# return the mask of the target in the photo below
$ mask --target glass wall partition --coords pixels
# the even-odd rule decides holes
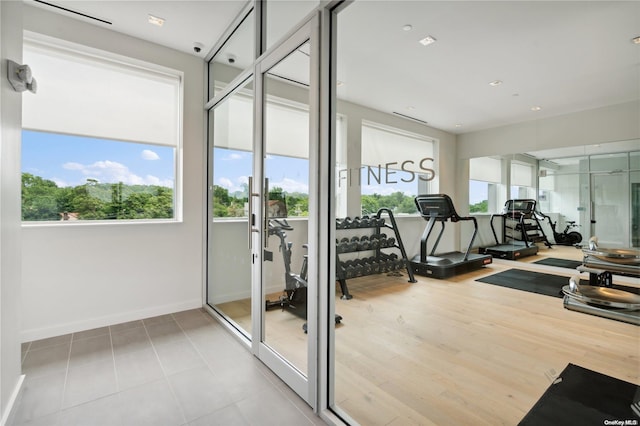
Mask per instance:
[[[336,142],[333,159],[335,200],[331,238],[336,247],[330,254],[336,274],[334,309],[344,317],[344,324],[335,328],[332,344],[329,406],[350,424],[384,425],[399,424],[517,424],[568,364],[576,359],[606,374],[617,375],[620,363],[604,361],[606,354],[595,363],[588,349],[582,356],[573,350],[574,343],[589,349],[594,345],[581,335],[586,318],[568,315],[559,298],[484,283],[479,280],[511,268],[502,263],[442,280],[423,275],[410,284],[407,269],[380,269],[379,259],[386,260],[393,253],[371,248],[372,237],[379,244],[380,234],[400,239],[409,258],[416,254],[427,222],[420,217],[400,214],[403,207],[390,209],[396,222],[382,229],[370,218],[381,205],[371,203],[368,196],[394,194],[404,174],[395,155],[402,155],[401,145],[392,142],[388,161],[373,159],[375,148],[367,143],[368,131],[393,128],[430,137],[467,131],[457,117],[477,108],[487,113],[487,104],[478,105],[472,93],[492,91],[490,115],[495,113],[499,103],[504,109],[524,111],[517,119],[528,124],[524,134],[532,139],[544,134],[529,113],[534,110],[518,89],[498,81],[477,82],[477,68],[495,61],[460,55],[474,40],[473,33],[498,34],[494,42],[512,40],[514,30],[528,24],[533,16],[552,25],[558,15],[537,4],[524,9],[510,2],[354,2],[341,9],[335,16],[336,56],[336,106],[334,123],[346,125],[345,138]],[[500,212],[508,198],[537,198],[539,209],[550,215],[561,232],[571,221],[590,234],[593,184],[604,190],[618,184],[637,207],[639,195],[617,176],[627,173],[629,183],[638,182],[637,169],[603,166],[604,159],[591,158],[587,148],[562,154],[527,157],[513,152],[519,136],[499,147],[492,139],[493,133],[486,127],[478,130],[487,146],[479,158],[471,158],[469,176],[457,169],[449,175],[447,156],[465,158],[440,139],[434,145],[434,170],[452,180],[465,179],[459,186],[469,185],[469,197],[457,211],[485,213],[487,228],[489,215]],[[573,25],[590,27],[592,2],[563,2],[560,7],[571,13]],[[598,199],[595,208],[621,203],[620,211],[635,211],[623,203],[616,190]],[[532,42],[509,51],[525,62],[540,53]],[[449,230],[456,227],[459,234],[467,232],[461,224],[447,223],[442,240],[461,241],[460,235],[449,236]],[[635,358],[638,354],[635,333],[621,351]],[[622,330],[618,323],[602,318],[596,320],[601,330]],[[435,75],[453,75],[456,88],[444,89]],[[624,373],[637,383],[637,369],[627,368]],[[471,52],[490,53],[479,42]],[[410,153],[413,161],[423,156],[417,147]],[[590,161],[597,161],[599,171],[590,170]],[[487,65],[487,76],[499,71]],[[582,251],[569,247],[579,257]],[[384,173],[379,179],[377,164]],[[440,187],[424,189],[433,193]]]

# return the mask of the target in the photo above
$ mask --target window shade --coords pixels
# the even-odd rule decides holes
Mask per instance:
[[[265,126],[267,155],[274,155],[308,159],[309,155],[309,113],[302,108],[272,100],[267,102]],[[214,145],[218,147],[244,151],[252,151],[253,141],[253,99],[245,94],[237,93],[217,106],[215,110]]]
[[[530,165],[515,163],[511,162],[511,185],[520,186],[533,187],[533,167]]]
[[[117,140],[177,146],[180,138],[181,77],[177,73],[173,75],[75,51],[29,41],[24,44],[24,63],[29,64],[38,83],[38,91],[36,96],[23,96],[23,128],[31,130]]]
[[[478,158],[474,158],[470,159],[469,168],[470,166],[469,175],[469,179],[472,180],[496,183],[501,183],[501,160],[488,157],[482,157]]]
[[[383,165],[390,163],[397,163],[397,169],[400,169],[403,162],[408,160],[412,160],[418,162],[424,158],[433,158],[433,142],[418,137],[414,137],[398,132],[368,125],[362,125],[362,140],[361,159],[362,165],[372,166]]]

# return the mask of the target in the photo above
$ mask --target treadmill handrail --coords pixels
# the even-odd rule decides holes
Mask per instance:
[[[442,222],[442,228],[431,252],[432,256],[435,252],[436,248],[444,231],[444,223],[448,220],[454,223],[460,221],[472,221],[474,225],[474,231],[464,254],[464,261],[468,261],[468,257],[478,232],[478,226],[476,218],[471,216],[462,216],[458,215],[451,199],[447,194],[426,194],[415,197],[414,201],[419,212],[423,218],[429,222],[423,233],[421,241],[421,261],[426,262],[427,256],[426,257],[427,240],[436,221]],[[447,215],[439,215],[437,209],[431,210],[429,215],[424,214],[420,202],[426,199],[445,201]]]

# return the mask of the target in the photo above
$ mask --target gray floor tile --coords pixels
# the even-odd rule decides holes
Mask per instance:
[[[71,343],[69,343],[46,347],[34,350],[29,350],[26,354],[22,366],[22,372],[31,377],[51,374],[58,371],[66,371],[68,366],[70,349]]]
[[[153,324],[146,327],[149,336],[154,345],[186,341],[186,336],[175,321]]]
[[[120,413],[120,401],[118,395],[115,394],[110,396],[105,397],[64,410],[60,414],[60,420],[59,424],[62,426],[121,426],[122,424]]]
[[[139,351],[135,351],[115,354],[115,365],[118,384],[118,389],[121,390],[136,387],[143,384],[159,380],[165,376],[155,351],[150,347]]]
[[[112,343],[115,355],[116,354],[151,348],[151,342],[144,327],[138,327],[120,331],[112,334]]]
[[[72,340],[69,367],[71,368],[95,362],[113,360],[113,353],[111,343],[111,339],[109,334],[105,334],[97,336],[85,338],[80,340]]]
[[[114,325],[111,325],[110,328],[111,333],[117,333],[134,328],[141,327],[145,326],[144,325],[142,320],[134,320],[136,321],[131,321]]]
[[[104,397],[117,392],[116,378],[114,364],[113,360],[86,364],[78,367],[70,368],[68,372],[63,401],[63,408],[68,408]]]
[[[213,370],[216,377],[223,385],[226,392],[230,395],[234,402],[241,400],[256,394],[274,387],[274,386],[258,368],[252,367],[251,363],[241,363],[231,364],[225,369],[221,369]]]
[[[32,350],[40,349],[53,346],[64,344],[68,344],[71,342],[72,336],[70,333],[65,335],[59,336],[38,340],[32,342],[29,349]]]
[[[43,376],[35,377],[27,376],[24,381],[21,396],[17,403],[14,421],[17,425],[29,421],[33,421],[41,417],[59,412],[62,404],[66,373],[63,371]]]
[[[188,340],[181,342],[176,342],[154,346],[164,372],[167,376],[180,372],[203,366],[205,365],[204,361]]]
[[[22,346],[23,370],[27,377],[10,426],[122,426],[126,425],[145,426],[265,425],[276,424],[280,426],[314,424],[322,424],[309,407],[274,374],[251,354],[245,346],[200,308],[88,331],[27,343]]]
[[[145,319],[143,321],[144,325],[147,326],[156,324],[160,324],[166,322],[173,322],[174,320],[172,315],[170,314],[165,314],[167,315],[162,315]]]
[[[109,327],[102,327],[98,328],[82,331],[81,332],[73,333],[72,340],[74,341],[84,339],[90,337],[94,337],[99,336],[110,333]]]
[[[176,374],[168,377],[169,382],[183,410],[187,421],[191,421],[217,410],[232,403],[232,399],[227,390],[227,386],[217,378],[204,366]]]
[[[60,411],[55,413],[27,421],[19,422],[9,423],[10,426],[56,426],[60,425],[61,426],[66,426],[59,422],[60,415]]]
[[[184,424],[186,422],[178,403],[172,393],[169,385],[165,379],[144,385],[131,389],[119,393],[123,426],[176,426]]]
[[[244,418],[238,407],[234,404],[220,409],[206,416],[200,418],[189,423],[188,426],[252,426]]]
[[[313,423],[284,396],[279,392],[273,389],[269,389],[264,391],[236,403],[240,411],[249,424],[265,426],[295,426],[312,425]]]

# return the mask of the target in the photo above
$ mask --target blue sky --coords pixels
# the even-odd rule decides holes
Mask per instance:
[[[154,145],[124,142],[23,130],[22,136],[22,171],[54,181],[60,187],[85,184],[87,179],[95,179],[102,183],[112,183],[123,182],[124,184],[159,185],[174,188],[174,148]]]

